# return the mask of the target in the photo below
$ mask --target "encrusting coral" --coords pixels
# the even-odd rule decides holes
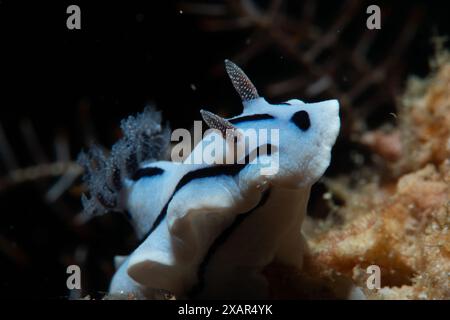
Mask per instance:
[[[424,80],[414,78],[410,80],[400,106],[398,133],[394,131],[391,135],[392,139],[378,139],[391,144],[373,150],[397,150],[397,157],[386,157],[393,177],[386,182],[377,182],[384,173],[374,170],[376,176],[368,182],[364,182],[356,188],[349,187],[348,179],[334,179],[327,183],[333,195],[341,198],[345,204],[337,210],[341,222],[322,222],[322,231],[311,235],[308,242],[310,249],[306,271],[313,277],[336,279],[343,277],[350,279],[363,290],[368,299],[450,299],[449,275],[450,271],[450,60],[448,52],[438,51],[432,74]],[[381,269],[381,289],[369,290],[366,285],[367,276],[366,267],[377,264]]]
[[[402,100],[400,131],[402,142],[402,151],[403,155],[398,164],[399,168],[404,172],[416,170],[429,163],[439,166],[444,161],[450,159],[450,55],[448,51],[439,51],[432,63],[435,74],[427,79],[423,80],[415,78],[410,79],[405,95]]]
[[[446,161],[438,168],[431,164],[417,171],[403,176],[399,179],[393,194],[379,190],[378,200],[369,201],[371,187],[364,188],[359,193],[353,189],[352,197],[357,197],[342,207],[342,215],[349,215],[348,219],[342,226],[330,228],[326,233],[310,239],[310,250],[309,269],[324,275],[342,274],[352,278],[365,292],[367,297],[380,298],[407,298],[411,299],[426,298],[450,298],[450,290],[448,286],[448,278],[450,270],[450,234],[448,230],[450,219],[450,162]],[[366,285],[367,274],[365,269],[370,265],[378,265],[381,269],[381,290],[367,290]]]
[[[450,131],[450,54],[439,49],[432,66],[432,74],[426,79],[410,79],[404,96],[399,103],[398,128],[388,134],[375,132],[369,145],[374,153],[384,159],[383,168],[365,168],[373,176],[355,186],[350,183],[349,177],[341,177],[324,181],[330,190],[326,198],[339,199],[344,204],[324,221],[309,219],[304,230],[310,247],[303,273],[284,270],[282,280],[294,289],[290,293],[277,289],[281,271],[268,271],[274,277],[274,297],[295,297],[302,296],[316,298],[349,298],[349,292],[338,293],[340,287],[349,289],[352,282],[369,299],[450,299]],[[366,284],[369,275],[366,271],[369,265],[378,265],[381,271],[381,288],[369,290]]]

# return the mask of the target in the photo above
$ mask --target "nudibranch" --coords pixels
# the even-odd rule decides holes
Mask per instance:
[[[340,129],[339,106],[337,99],[309,104],[296,99],[272,105],[259,95],[254,85],[239,67],[226,59],[226,70],[245,107],[241,115],[226,119],[207,111],[201,111],[204,120],[213,130],[196,145],[191,154],[199,153],[213,140],[224,140],[224,153],[216,152],[209,161],[194,162],[190,156],[181,162],[163,160],[170,143],[169,127],[161,125],[161,115],[149,107],[140,115],[126,119],[120,124],[124,135],[113,147],[108,157],[98,146],[80,155],[80,163],[84,165],[86,172],[85,179],[90,195],[82,198],[84,209],[88,214],[99,214],[111,211],[122,211],[126,213],[141,242],[129,256],[116,258],[118,269],[110,284],[110,294],[130,294],[138,298],[150,298],[156,290],[166,290],[181,298],[267,298],[269,293],[268,283],[262,272],[265,267],[274,261],[300,268],[306,248],[301,231],[311,187],[324,173],[330,163],[331,151]],[[278,139],[257,141],[253,148],[243,147],[241,155],[236,152],[231,163],[219,161],[245,142],[244,133],[248,130],[275,130]],[[264,172],[268,163],[276,164],[276,170]]]

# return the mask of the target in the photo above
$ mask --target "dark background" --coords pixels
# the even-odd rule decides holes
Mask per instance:
[[[300,30],[303,22],[310,37],[296,45],[300,56],[316,43],[325,39],[321,32],[343,33],[309,65],[302,65],[295,55],[289,55],[289,46],[268,42],[278,24],[269,27],[247,22],[241,29],[242,12],[234,9],[236,1],[208,1],[229,9],[223,16],[211,9],[208,14],[193,14],[189,3],[206,3],[199,1],[149,1],[137,2],[61,1],[57,3],[2,0],[0,7],[0,123],[20,169],[55,161],[55,140],[63,139],[70,148],[70,159],[75,159],[80,150],[95,141],[109,147],[120,135],[117,124],[127,115],[141,111],[146,104],[151,103],[161,110],[172,128],[190,128],[194,120],[200,120],[198,111],[203,108],[228,116],[240,113],[241,104],[222,68],[223,60],[228,57],[242,66],[264,96],[270,101],[281,101],[294,97],[308,101],[336,98],[342,101],[343,131],[336,147],[333,163],[327,174],[334,175],[351,170],[356,165],[347,155],[353,150],[365,155],[365,149],[352,139],[352,135],[359,133],[356,118],[363,121],[365,128],[372,129],[393,121],[389,114],[396,111],[396,99],[402,91],[407,75],[427,75],[428,62],[433,53],[432,34],[449,35],[448,12],[444,1],[415,1],[375,2],[382,7],[382,29],[376,32],[376,41],[363,56],[374,67],[355,72],[355,62],[347,56],[365,36],[366,5],[375,3],[362,1],[343,28],[334,30],[332,22],[342,14],[342,1],[319,1],[310,20],[301,19],[312,1],[283,1],[280,12],[300,24],[292,30]],[[57,178],[51,177],[18,183],[10,182],[11,167],[0,161],[0,269],[0,296],[24,298],[32,297],[67,298],[65,267],[76,262],[82,266],[84,293],[101,298],[114,271],[111,262],[114,255],[128,253],[136,241],[124,218],[118,214],[97,218],[84,225],[73,223],[80,210],[79,196],[81,187],[79,180],[56,201],[46,201],[44,195]],[[356,97],[348,98],[348,92],[390,57],[394,57],[383,78]],[[316,66],[329,73],[338,89],[305,95],[307,84],[317,80]],[[81,7],[81,30],[67,30],[66,25],[66,7],[75,3]],[[277,93],[272,84],[303,74],[306,83]],[[21,131],[26,120],[34,127],[36,141],[30,149]],[[394,46],[404,40],[401,30],[406,25],[406,30],[414,30],[398,53]],[[323,192],[323,187],[319,183],[312,198],[312,207]],[[267,37],[267,45],[247,50],[258,39]],[[255,1],[257,7],[266,10],[274,1]],[[288,43],[296,43],[296,35],[288,32],[283,37]],[[314,26],[318,31],[318,35],[307,26]]]

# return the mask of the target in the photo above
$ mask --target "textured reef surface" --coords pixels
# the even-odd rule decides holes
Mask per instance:
[[[403,96],[399,101],[396,126],[385,130],[367,132],[361,139],[373,153],[374,161],[372,167],[364,167],[355,172],[324,181],[330,191],[323,196],[334,212],[325,219],[308,219],[304,230],[309,244],[309,252],[303,273],[273,265],[267,272],[272,279],[274,297],[335,298],[348,298],[354,291],[353,282],[368,299],[450,299],[449,278],[450,274],[450,56],[448,52],[440,50],[431,63],[432,71],[426,79],[410,78]],[[379,265],[381,272],[381,289],[368,290],[366,283],[369,275],[365,269],[371,265]]]

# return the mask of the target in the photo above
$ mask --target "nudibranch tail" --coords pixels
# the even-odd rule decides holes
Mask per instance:
[[[256,88],[244,72],[235,64],[229,60],[225,60],[225,64],[226,70],[232,82],[234,87],[239,94],[243,102],[253,100],[259,98],[259,95]]]

